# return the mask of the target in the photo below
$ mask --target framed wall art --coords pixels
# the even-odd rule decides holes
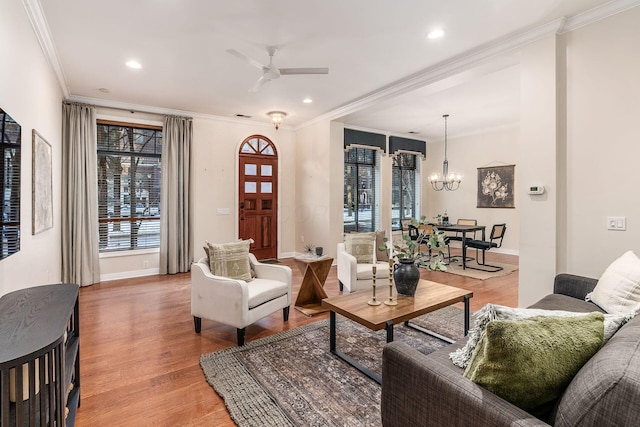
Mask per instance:
[[[514,191],[515,165],[504,165],[506,166],[486,167],[477,168],[477,208],[514,208]]]
[[[50,144],[39,134],[34,129],[32,137],[33,145],[33,151],[32,156],[33,160],[32,171],[33,175],[32,184],[32,234],[34,235],[53,227],[53,208],[52,185],[52,149]]]

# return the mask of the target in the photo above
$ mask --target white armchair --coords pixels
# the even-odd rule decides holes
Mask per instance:
[[[192,264],[191,273],[191,313],[194,319],[195,332],[200,334],[202,318],[219,322],[237,328],[237,342],[239,346],[244,345],[246,327],[260,319],[282,308],[284,321],[288,321],[289,311],[292,300],[292,270],[287,266],[259,263],[253,254],[249,254],[249,258],[257,277],[249,282],[213,275],[210,270],[206,257]]]
[[[364,263],[358,264],[355,257],[347,252],[345,243],[337,243],[337,271],[340,291],[353,292],[359,290],[366,289],[370,290],[373,283],[372,263]],[[389,263],[380,261],[376,263],[376,288],[383,286],[388,286],[389,272]]]

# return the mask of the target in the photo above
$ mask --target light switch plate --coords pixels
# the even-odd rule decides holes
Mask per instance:
[[[610,230],[622,231],[626,230],[626,217],[607,217],[607,229]]]

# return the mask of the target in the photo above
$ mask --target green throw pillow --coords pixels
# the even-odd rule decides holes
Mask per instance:
[[[604,332],[604,317],[602,313],[595,312],[583,316],[571,317],[535,317],[519,320],[497,320],[489,322],[468,366],[464,372],[465,377],[539,418],[545,419],[574,376],[602,345]]]
[[[345,236],[345,246],[346,252],[354,256],[358,264],[364,263],[373,264],[373,256],[376,240],[376,233],[371,232],[369,233],[350,233]]]
[[[242,240],[237,242],[221,244],[217,244],[207,243],[209,250],[210,272],[215,275],[248,281],[252,280],[250,261],[248,256],[251,240]]]

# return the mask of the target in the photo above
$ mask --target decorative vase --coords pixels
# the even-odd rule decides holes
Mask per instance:
[[[420,272],[414,260],[410,259],[399,259],[399,263],[394,264],[394,269],[393,276],[398,294],[406,296],[414,296],[416,291],[417,286],[420,279]]]

